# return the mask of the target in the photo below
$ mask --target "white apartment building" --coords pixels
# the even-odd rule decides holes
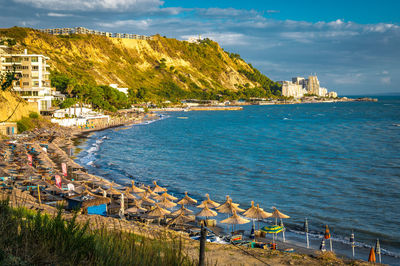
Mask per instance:
[[[282,95],[287,97],[302,98],[307,92],[303,87],[303,85],[302,84],[298,84],[288,81],[281,81],[279,82],[282,86]]]
[[[23,54],[0,54],[0,72],[13,71],[14,67],[18,79],[13,84],[13,90],[20,94],[22,98],[28,102],[32,102],[37,104],[38,111],[42,113],[51,110],[52,102],[56,98],[63,98],[64,96],[50,87],[49,72],[50,67],[48,63],[49,58],[43,55],[37,54],[28,54],[26,48]]]
[[[105,32],[94,30],[89,29],[82,27],[77,27],[73,28],[66,28],[44,29],[39,29],[39,31],[49,34],[56,35],[60,35],[81,34],[88,34],[99,35],[108,37],[113,38],[124,38],[128,39],[147,40],[154,40],[154,36],[149,36],[133,34],[123,33],[117,33]]]
[[[328,89],[321,87],[317,75],[314,76],[310,76],[306,79],[302,77],[293,77],[291,82],[289,81],[282,81],[278,82],[282,85],[282,95],[288,97],[301,98],[306,94],[310,94],[315,95],[321,97],[328,97],[337,98],[337,92],[328,92]]]

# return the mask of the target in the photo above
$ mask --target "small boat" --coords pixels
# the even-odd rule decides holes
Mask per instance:
[[[188,119],[188,117],[176,117],[179,119]]]

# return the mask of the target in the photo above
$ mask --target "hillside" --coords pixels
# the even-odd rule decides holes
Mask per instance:
[[[32,112],[38,112],[37,106],[33,105],[22,100],[19,97],[8,91],[0,91],[0,121],[17,121],[23,117],[27,117]]]
[[[280,95],[280,87],[246,63],[238,55],[225,52],[217,43],[207,39],[198,44],[194,44],[158,36],[153,41],[126,39],[119,39],[93,35],[82,35],[54,36],[31,29],[14,27],[9,29],[0,29],[0,37],[6,37],[15,39],[17,43],[14,47],[15,52],[22,52],[26,47],[29,53],[36,53],[43,54],[51,58],[50,64],[53,72],[59,72],[65,74],[80,84],[107,85],[114,83],[122,87],[127,87],[133,89],[129,96],[139,98],[147,98],[158,97],[164,99],[189,98],[196,98],[211,99],[222,96],[230,98],[271,96],[273,94]]]

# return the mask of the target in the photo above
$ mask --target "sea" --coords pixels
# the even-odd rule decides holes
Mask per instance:
[[[318,249],[326,226],[330,227],[333,249],[340,255],[352,257],[349,235],[354,232],[356,244],[354,257],[366,260],[370,250],[379,238],[382,251],[382,262],[392,265],[400,265],[400,97],[377,97],[379,102],[349,102],[282,105],[246,106],[240,111],[201,111],[160,113],[159,120],[138,125],[95,132],[80,142],[76,160],[86,167],[89,172],[128,186],[133,178],[135,182],[150,185],[154,179],[161,186],[166,187],[171,194],[181,198],[186,190],[190,196],[200,201],[205,199],[205,193],[209,194],[212,200],[223,203],[227,194],[244,209],[248,208],[252,200],[266,211],[272,212],[274,207],[291,217],[283,221],[287,228],[286,239],[300,246],[305,246],[304,221],[308,220],[312,248]],[[250,223],[238,227],[248,231],[251,227]],[[259,226],[266,225],[275,221],[268,219]],[[225,214],[216,218],[220,220],[227,218]]]

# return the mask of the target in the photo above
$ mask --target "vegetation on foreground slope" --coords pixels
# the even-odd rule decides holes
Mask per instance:
[[[182,249],[182,242],[178,239],[173,239],[161,234],[153,239],[122,231],[101,229],[97,230],[90,230],[88,224],[82,225],[76,222],[75,217],[71,220],[66,220],[62,217],[60,212],[54,217],[29,210],[25,208],[10,208],[7,200],[0,202],[0,265],[120,265],[194,265],[194,262],[185,255]]]
[[[0,29],[0,37],[14,39],[15,43],[14,47],[16,52],[20,52],[27,47],[29,53],[43,54],[51,58],[52,73],[51,78],[53,85],[76,100],[84,99],[98,107],[108,110],[119,109],[133,103],[148,102],[160,103],[168,100],[174,102],[185,99],[225,100],[232,99],[247,99],[253,97],[276,97],[281,95],[281,89],[279,85],[268,78],[242,60],[239,55],[226,52],[215,42],[206,39],[197,44],[156,36],[154,41],[109,38],[95,35],[80,35],[54,36],[31,29],[14,27],[9,29]],[[119,93],[114,89],[103,86],[114,83],[130,89],[128,97]],[[112,102],[107,107],[106,101]],[[95,91],[100,91],[96,96]]]

